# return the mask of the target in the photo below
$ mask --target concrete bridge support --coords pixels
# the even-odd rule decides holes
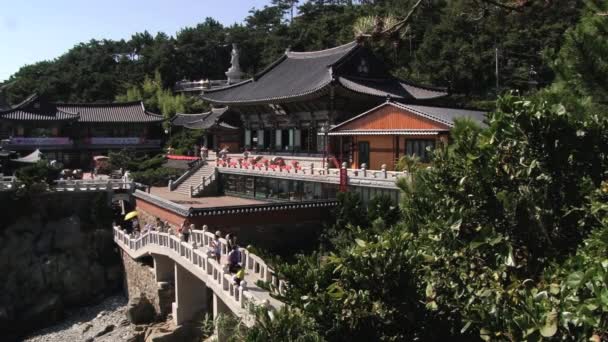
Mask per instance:
[[[174,274],[175,270],[174,261],[170,257],[162,255],[157,254],[153,254],[154,263],[154,267],[156,279],[157,282],[173,282],[175,278]]]
[[[218,318],[218,316],[222,314],[225,315],[233,315],[232,311],[229,308],[214,292],[213,297],[213,317],[214,319]]]
[[[210,297],[211,289],[207,288],[206,284],[180,265],[174,262],[175,274],[175,301],[173,304],[173,320],[176,325],[181,325],[184,321],[192,320],[197,313],[202,312],[211,312]]]

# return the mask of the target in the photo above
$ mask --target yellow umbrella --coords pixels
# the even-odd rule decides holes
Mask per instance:
[[[138,215],[137,211],[133,211],[128,213],[127,213],[124,219],[125,220],[129,220],[133,218],[138,216]]]

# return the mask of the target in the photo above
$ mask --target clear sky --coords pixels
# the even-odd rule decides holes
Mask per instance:
[[[76,44],[94,39],[128,39],[133,33],[147,30],[153,34],[160,31],[173,35],[183,27],[193,26],[202,21],[207,17],[212,17],[226,25],[242,22],[252,8],[262,8],[270,0],[0,0],[0,82],[6,79],[24,65],[58,57]]]

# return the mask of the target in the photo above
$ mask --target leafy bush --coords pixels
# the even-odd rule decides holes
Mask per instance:
[[[152,169],[130,173],[134,181],[140,183],[153,186],[166,186],[170,179],[175,179],[180,176],[184,172],[179,170],[165,167],[160,168]]]
[[[16,176],[19,180],[21,182],[27,185],[35,183],[46,183],[50,184],[57,179],[59,174],[59,170],[48,165],[47,161],[40,161],[40,162],[20,168],[16,172]]]

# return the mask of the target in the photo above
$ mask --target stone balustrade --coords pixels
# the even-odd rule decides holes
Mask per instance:
[[[261,281],[271,285],[280,291],[283,289],[286,283],[282,280],[279,279],[273,269],[269,266],[258,256],[244,248],[240,248],[241,256],[241,264],[246,269],[246,273],[255,281]],[[192,233],[193,242],[200,246],[207,248],[211,251],[212,246],[212,242],[215,238],[214,234],[206,230],[194,230]],[[226,256],[229,253],[227,240],[220,237],[218,240],[220,244],[222,256]]]
[[[0,191],[5,190],[12,190],[15,188],[16,184],[16,178],[11,176],[3,176],[1,177],[0,178]]]
[[[219,173],[246,175],[277,178],[302,180],[335,184],[340,184],[340,173],[341,169],[331,168],[317,168],[312,164],[308,167],[299,167],[287,166],[283,167],[266,165],[253,165],[245,163],[236,163],[238,162],[227,163],[217,162],[217,168]],[[342,167],[346,170],[348,185],[366,186],[393,189],[397,189],[396,181],[401,178],[410,179],[409,172],[387,171],[385,166],[380,170],[368,170],[364,163],[360,169],[349,169]]]
[[[126,190],[135,190],[135,183],[121,179],[108,179],[106,180],[57,180],[52,188],[54,190],[59,192],[72,191],[103,191]]]
[[[258,257],[244,249],[240,250],[242,254],[242,264],[246,269],[246,276],[239,286],[234,283],[233,276],[227,271],[227,266],[217,262],[210,252],[210,245],[214,235],[206,231],[195,230],[191,233],[192,243],[183,242],[176,236],[166,233],[150,231],[137,238],[133,238],[117,227],[114,227],[114,240],[122,249],[137,257],[139,251],[142,257],[148,253],[161,253],[168,256],[177,262],[185,263],[193,270],[193,274],[205,282],[206,286],[212,289],[215,294],[220,297],[236,316],[241,317],[245,323],[249,325],[253,324],[250,305],[266,307],[270,309],[279,309],[283,304],[270,296],[269,292],[260,288],[255,284],[257,280],[271,281],[275,278],[271,269]],[[226,256],[228,252],[226,239],[220,239],[222,256]]]

